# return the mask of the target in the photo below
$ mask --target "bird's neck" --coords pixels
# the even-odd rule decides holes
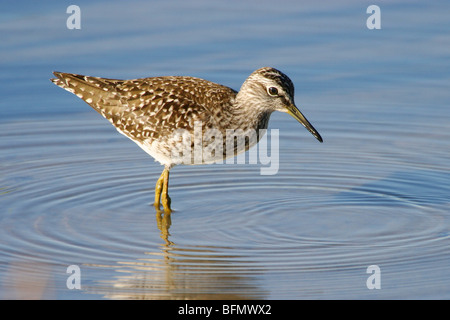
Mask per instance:
[[[267,129],[270,116],[272,112],[267,111],[263,111],[256,105],[243,105],[237,100],[233,106],[231,112],[232,116],[232,120],[230,124],[230,128],[235,129],[239,128],[245,130],[253,130],[257,131],[260,129]]]

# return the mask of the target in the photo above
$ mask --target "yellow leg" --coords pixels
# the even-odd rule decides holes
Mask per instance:
[[[156,208],[159,208],[160,204],[160,198],[162,203],[163,207],[166,212],[171,212],[171,210],[170,206],[171,200],[168,194],[169,171],[169,169],[165,168],[162,173],[156,184],[155,191],[155,202],[154,204]]]
[[[166,169],[163,171],[164,177],[163,184],[163,188],[162,192],[161,199],[164,209],[166,212],[170,212],[171,210],[170,206],[171,204],[171,200],[168,194],[169,175],[169,171],[170,170]]]
[[[160,177],[157,181],[155,189],[155,199],[154,206],[158,208],[159,208],[160,204],[160,198],[163,186],[163,181],[164,177],[163,176],[164,172],[163,172]]]

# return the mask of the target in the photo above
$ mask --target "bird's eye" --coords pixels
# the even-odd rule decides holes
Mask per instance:
[[[277,96],[278,94],[278,89],[275,87],[269,87],[267,90],[269,95],[273,96]]]

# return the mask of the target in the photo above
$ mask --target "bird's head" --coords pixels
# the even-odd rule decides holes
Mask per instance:
[[[294,98],[294,85],[288,76],[276,69],[269,67],[264,67],[253,72],[247,79],[242,86],[240,93],[245,92],[247,99],[251,99],[254,103],[253,104],[267,112],[278,111],[288,113],[299,122],[314,135],[318,141],[322,142],[323,140],[319,133],[317,131],[295,105]]]

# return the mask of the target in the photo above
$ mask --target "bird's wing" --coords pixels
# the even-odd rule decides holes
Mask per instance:
[[[230,88],[202,79],[190,77],[155,77],[131,80],[123,80],[100,78],[67,73],[55,72],[56,79],[51,79],[55,84],[78,96],[106,118],[122,133],[135,140],[155,139],[162,135],[166,135],[181,127],[190,131],[193,127],[196,120],[215,125],[218,114],[226,111],[233,102],[236,92]]]

